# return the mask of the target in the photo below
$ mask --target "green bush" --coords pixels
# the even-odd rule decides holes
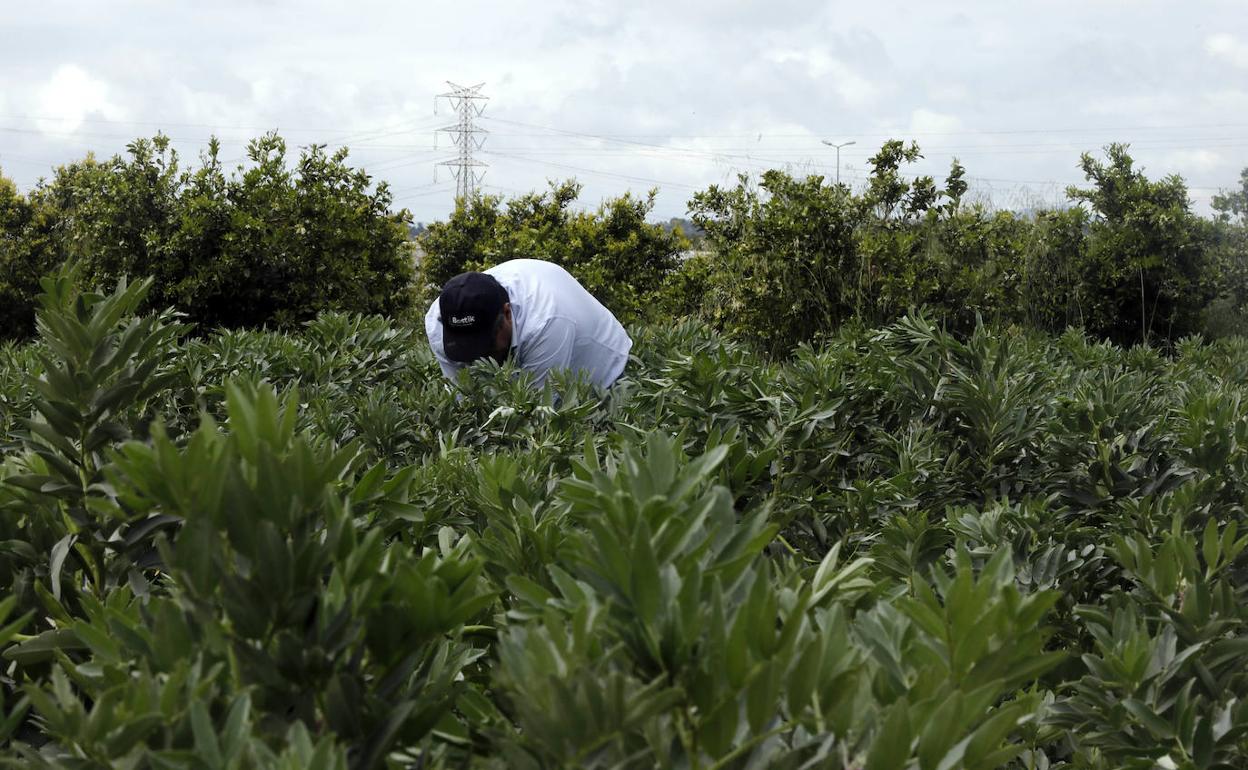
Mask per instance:
[[[1070,326],[1122,344],[1172,341],[1204,331],[1209,302],[1222,295],[1209,330],[1225,334],[1228,303],[1235,314],[1248,304],[1247,241],[1237,192],[1219,197],[1219,216],[1214,222],[1193,214],[1183,181],[1176,176],[1152,182],[1135,166],[1124,145],[1109,145],[1105,163],[1085,154],[1080,165],[1092,186],[1067,190],[1075,207],[1019,214],[963,204],[965,169],[955,161],[942,186],[928,176],[907,177],[904,168],[922,157],[917,146],[888,141],[870,161],[873,170],[864,191],[856,195],[844,186],[827,186],[819,176],[798,179],[779,171],[767,171],[755,182],[742,176],[735,188],[712,187],[692,197],[690,215],[706,233],[702,260],[683,267],[669,282],[668,305],[683,311],[696,311],[717,326],[755,342],[771,354],[782,355],[853,320],[868,325],[888,323],[919,307],[962,335],[982,319],[1059,333]]]
[[[986,324],[957,335],[921,315],[876,328],[846,326],[784,360],[767,360],[737,339],[699,323],[637,327],[635,368],[606,396],[564,377],[535,392],[509,367],[481,366],[457,389],[448,388],[420,333],[377,317],[327,313],[296,333],[244,330],[190,337],[171,313],[135,315],[153,288],[148,280],[90,293],[66,271],[44,281],[36,343],[0,355],[0,661],[0,764],[18,767],[404,767],[1005,768],[1241,768],[1248,760],[1248,541],[1243,501],[1248,469],[1248,346],[1242,339],[1123,349],[1072,331],[1055,338]]]
[[[944,320],[967,330],[979,315],[994,318],[1017,307],[1016,252],[1029,233],[1027,224],[1008,214],[991,215],[979,207],[963,209],[960,205],[965,186],[960,165],[954,164],[942,190],[928,177],[905,180],[902,167],[920,158],[917,147],[889,141],[871,161],[874,170],[867,190],[859,197],[844,187],[827,186],[819,175],[798,179],[779,171],[764,172],[756,187],[744,176],[732,190],[715,186],[694,196],[689,206],[694,222],[705,231],[706,266],[687,290],[701,292],[700,311],[713,323],[757,344],[772,355],[781,355],[852,320],[872,324],[894,320],[913,308],[927,306]]]
[[[15,294],[11,318],[3,328],[9,339],[29,335],[36,278],[66,259],[81,263],[86,279],[102,285],[126,275],[153,277],[148,307],[174,307],[203,329],[266,326],[290,329],[326,310],[402,315],[411,306],[413,270],[406,241],[406,213],[390,213],[391,197],[384,182],[372,190],[369,176],[346,165],[346,149],[329,154],[317,144],[301,151],[294,168],[288,168],[286,144],[273,133],[249,144],[246,164],[231,173],[222,166],[217,142],[212,140],[197,169],[182,169],[165,136],[136,140],[127,147],[127,156],[98,161],[91,157],[59,168],[51,180],[40,185],[25,202],[0,189],[1,277],[0,289]]]
[[[1210,245],[1198,218],[1191,212],[1186,187],[1177,175],[1153,183],[1136,169],[1125,145],[1113,144],[1106,148],[1107,161],[1102,162],[1085,153],[1079,163],[1092,187],[1086,188],[1071,187],[1066,194],[1074,200],[1088,205],[1091,214],[1086,255],[1080,280],[1086,315],[1083,327],[1092,333],[1125,344],[1160,338],[1171,341],[1201,331],[1201,312],[1215,295],[1219,279],[1209,254]]]
[[[1082,269],[1087,260],[1087,234],[1089,215],[1083,208],[1073,207],[1068,209],[1037,212],[1031,236],[1023,245],[1019,316],[1029,327],[1052,333],[1060,333],[1069,328],[1088,329]]]
[[[59,257],[49,242],[54,236],[59,218],[54,205],[43,195],[37,194],[29,199],[18,193],[15,185],[0,174],[0,341],[25,339],[33,332],[39,278],[53,270],[59,263]]]
[[[1212,243],[1212,256],[1218,272],[1223,278],[1218,284],[1218,298],[1210,307],[1206,318],[1207,332],[1215,337],[1230,334],[1248,335],[1248,239],[1248,169],[1244,169],[1240,179],[1241,189],[1214,196],[1213,206],[1216,213],[1214,221],[1205,225],[1208,240]]]
[[[855,210],[852,200],[841,190],[824,185],[821,176],[798,180],[780,172],[768,171],[755,189],[743,176],[734,189],[711,188],[694,196],[689,208],[694,222],[704,230],[710,263],[705,282],[707,291],[699,303],[710,322],[775,354],[782,354],[821,331],[833,329],[859,312],[863,304],[864,266],[858,262],[854,239]]]
[[[482,195],[459,201],[448,221],[433,223],[421,237],[420,279],[424,301],[432,302],[441,286],[459,272],[484,269],[514,258],[539,258],[561,265],[625,324],[655,316],[656,302],[670,274],[676,269],[679,255],[690,247],[687,239],[677,230],[670,231],[645,219],[654,206],[654,192],[641,199],[628,194],[605,202],[594,213],[570,210],[581,190],[575,182],[552,183],[549,192],[528,194],[505,202],[498,196]]]

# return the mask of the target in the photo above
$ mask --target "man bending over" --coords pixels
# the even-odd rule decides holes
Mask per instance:
[[[591,382],[603,389],[610,387],[624,370],[632,342],[619,321],[562,267],[542,260],[515,259],[480,272],[465,272],[449,280],[426,314],[425,325],[429,342],[445,376],[453,380],[458,371],[472,362],[488,356],[501,364],[510,357],[520,367],[534,374],[533,384],[540,389],[551,370],[562,369],[584,372]]]

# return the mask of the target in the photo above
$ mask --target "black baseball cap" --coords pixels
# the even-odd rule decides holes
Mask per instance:
[[[443,343],[445,355],[452,361],[467,363],[492,354],[494,349],[496,322],[509,298],[508,293],[494,277],[481,272],[466,272],[453,277],[443,286],[439,299],[440,319],[443,329]]]

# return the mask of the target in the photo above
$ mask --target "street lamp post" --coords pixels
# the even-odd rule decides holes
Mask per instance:
[[[832,143],[826,140],[821,140],[823,144],[836,148],[837,154],[837,165],[836,182],[839,187],[840,183],[840,149],[843,147],[855,144],[855,141],[850,141],[839,144]]]

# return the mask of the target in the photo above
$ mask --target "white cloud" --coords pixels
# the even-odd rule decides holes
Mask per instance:
[[[955,116],[938,112],[924,108],[920,108],[912,111],[910,123],[910,133],[921,136],[935,134],[946,134],[956,132],[962,128],[962,121]]]
[[[1150,124],[1163,125],[1182,121],[1174,118],[1189,111],[1189,106],[1196,89],[1186,92],[1176,90],[1166,92],[1156,92],[1146,91],[1128,94],[1097,96],[1081,107],[1087,115],[1098,116],[1108,116],[1119,122],[1123,121],[1125,116],[1131,116],[1136,125]]]
[[[1208,37],[1205,41],[1205,51],[1214,57],[1220,59],[1240,68],[1248,69],[1248,44],[1228,33],[1219,33]]]
[[[1226,114],[1236,114],[1248,112],[1248,90],[1228,88],[1207,92],[1201,95],[1203,103],[1215,114],[1219,113]]]
[[[950,103],[965,103],[973,99],[973,92],[964,85],[958,83],[942,82],[929,87],[927,93],[932,101]]]
[[[852,106],[863,106],[871,102],[878,92],[876,86],[826,50],[819,48],[804,49],[781,49],[768,52],[765,59],[777,64],[797,63],[805,68],[807,76],[813,80],[827,81],[833,91]]]
[[[35,98],[37,115],[44,119],[37,121],[41,130],[51,133],[72,133],[78,130],[89,115],[96,114],[110,120],[118,120],[124,117],[123,111],[110,100],[108,83],[93,77],[77,65],[67,64],[60,67],[48,82],[38,89]]]
[[[1194,172],[1208,172],[1220,170],[1226,166],[1226,161],[1220,153],[1206,149],[1192,149],[1172,152],[1165,155],[1162,161],[1163,166],[1185,176],[1189,176]]]
[[[214,133],[226,143],[225,158],[241,156],[241,142],[275,126],[291,144],[347,141],[354,161],[389,181],[422,222],[446,215],[450,185],[428,189],[447,137],[432,151],[432,127],[447,123],[448,105],[432,106],[448,80],[486,83],[487,183],[505,189],[543,189],[547,178],[581,177],[586,202],[663,182],[655,217],[681,215],[691,189],[774,165],[818,163],[835,174],[835,156],[819,139],[858,141],[841,153],[845,178],[888,137],[918,139],[929,159],[919,173],[942,173],[951,154],[962,158],[972,176],[995,179],[1052,181],[1055,190],[1078,178],[1078,153],[1121,140],[1157,169],[1175,167],[1198,189],[1226,186],[1248,157],[1228,139],[1248,116],[1248,31],[1234,14],[1245,0],[1052,0],[1039,14],[1018,4],[995,2],[838,4],[805,0],[637,0],[548,0],[537,5],[471,0],[445,5],[395,3],[391,0],[224,0],[216,5],[123,0],[105,4],[52,0],[40,4],[0,3],[5,56],[0,56],[0,126],[8,127],[3,153],[58,162],[118,152],[128,138],[165,129],[187,159]],[[1221,152],[1224,165],[1210,168],[1207,156],[1166,158],[1178,149]],[[38,123],[24,118],[34,115],[68,119]],[[101,118],[135,123],[98,124]]]

